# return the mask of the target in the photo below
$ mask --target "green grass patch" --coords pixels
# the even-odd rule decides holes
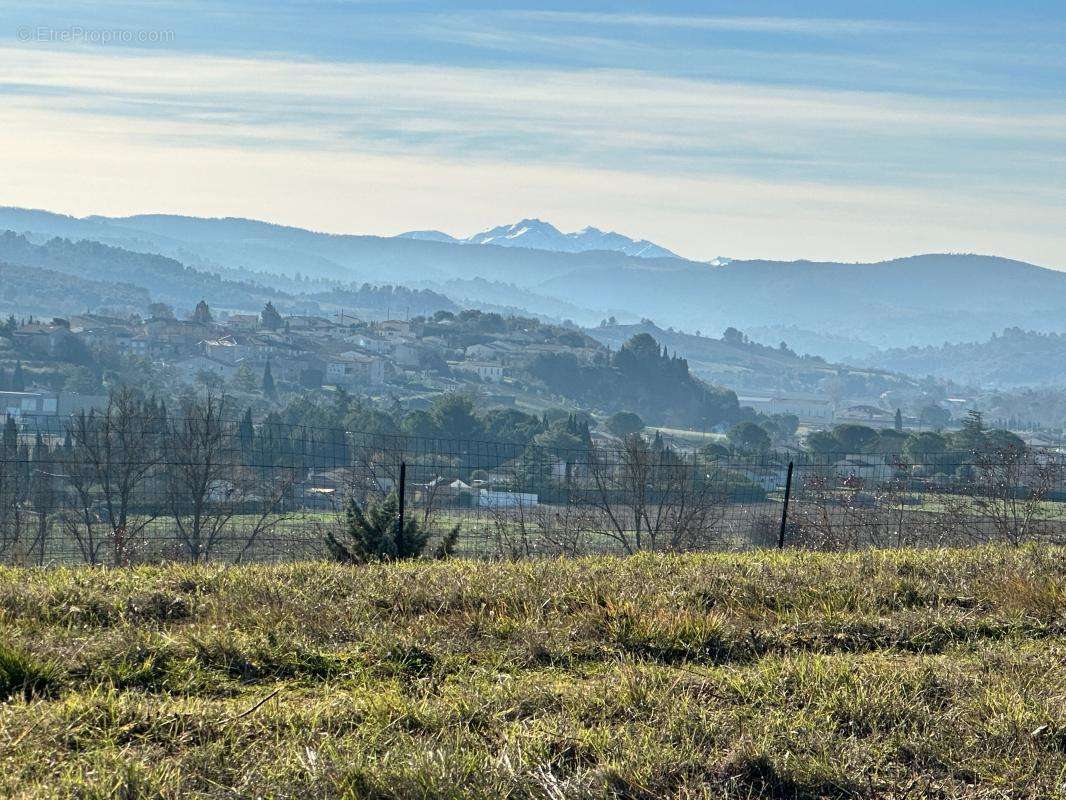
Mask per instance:
[[[0,641],[0,701],[19,697],[28,700],[47,694],[56,690],[60,682],[62,673],[59,667],[53,662],[40,659],[29,653],[6,642]]]
[[[1066,770],[1066,550],[988,548],[961,551],[711,554],[499,563],[456,560],[348,567],[318,563],[239,567],[179,565],[128,569],[0,569],[0,797],[306,798],[1040,798],[1062,796]]]

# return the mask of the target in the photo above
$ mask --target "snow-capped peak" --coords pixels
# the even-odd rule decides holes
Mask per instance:
[[[441,231],[435,230],[418,230],[401,233],[394,238],[402,238],[427,241],[432,241],[454,243],[459,240]]]
[[[576,232],[564,233],[548,222],[534,218],[527,218],[511,224],[498,226],[460,240],[438,231],[414,231],[399,235],[404,238],[472,244],[518,247],[573,253],[595,250],[620,252],[632,256],[644,258],[679,258],[676,254],[647,240],[635,240],[615,232],[604,231],[592,226],[588,226]]]

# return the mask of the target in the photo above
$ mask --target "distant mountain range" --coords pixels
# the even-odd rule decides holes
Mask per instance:
[[[564,253],[576,253],[592,251],[610,251],[641,258],[681,258],[670,250],[647,240],[636,240],[615,232],[606,232],[594,227],[588,227],[576,232],[564,233],[551,224],[538,219],[524,219],[510,225],[503,225],[463,238],[456,238],[437,230],[412,231],[400,234],[395,238],[400,238],[457,244],[474,244],[533,249]]]
[[[795,350],[845,360],[868,356],[876,349],[986,340],[993,334],[1012,327],[1041,332],[1066,332],[1066,273],[1004,258],[967,254],[928,254],[875,263],[742,261],[698,262],[674,256],[648,257],[601,249],[570,253],[524,246],[479,246],[438,239],[431,233],[394,237],[336,235],[245,219],[152,215],[78,218],[18,208],[0,208],[0,228],[23,232],[38,245],[53,236],[104,243],[134,252],[163,255],[197,271],[253,285],[241,292],[252,296],[271,290],[304,295],[327,290],[336,282],[388,283],[430,289],[470,307],[523,309],[592,327],[612,315],[622,324],[650,318],[663,328],[716,335],[733,326],[772,346],[783,340]],[[491,243],[520,241],[534,233],[527,224],[486,231],[473,238]],[[41,267],[60,269],[49,261]]]

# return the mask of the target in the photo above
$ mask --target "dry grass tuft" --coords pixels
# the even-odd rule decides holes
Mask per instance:
[[[1048,798],[1066,795],[1066,552],[1052,547],[955,551],[652,556],[500,564],[458,561],[345,567],[306,563],[270,567],[172,566],[115,570],[0,570],[0,796],[18,798],[318,798]]]

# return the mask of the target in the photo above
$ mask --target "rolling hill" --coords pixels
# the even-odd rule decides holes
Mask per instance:
[[[545,309],[555,300],[576,311],[575,321],[588,326],[611,314],[628,319],[652,318],[661,325],[690,330],[758,329],[768,336],[790,327],[808,332],[808,341],[836,341],[843,353],[854,340],[856,351],[980,340],[1011,326],[1043,332],[1066,332],[1066,273],[1004,258],[966,254],[926,254],[876,263],[733,261],[716,265],[677,258],[645,258],[598,250],[571,253],[519,247],[478,246],[421,238],[336,235],[245,219],[212,219],[167,215],[73,218],[44,212],[0,208],[0,228],[114,243],[130,249],[170,256],[200,270],[242,270],[249,275],[274,271],[332,280],[444,285],[451,281],[487,280],[498,306],[504,294],[520,297],[524,291],[537,295]]]
[[[136,252],[90,240],[73,241],[56,237],[38,245],[11,231],[0,232],[0,259],[13,264],[50,270],[97,283],[122,283],[149,289],[154,299],[184,307],[193,305],[201,299],[208,298],[215,304],[258,309],[269,300],[288,299],[285,295],[273,289],[244,282],[230,281],[211,273],[187,267],[174,259],[154,254]]]
[[[39,267],[4,263],[0,259],[0,316],[14,315],[18,318],[36,317],[47,318],[53,315],[75,314],[104,307],[126,311],[143,311],[151,301],[148,291],[142,287],[126,283],[101,281],[78,277],[59,271]]]
[[[873,354],[862,361],[871,366],[955,381],[960,384],[993,388],[1012,388],[1024,386],[1066,386],[1066,334],[1042,333],[1014,328],[1009,328],[985,341],[923,347],[895,348]]]
[[[730,337],[716,338],[683,333],[645,321],[635,325],[603,325],[588,329],[589,335],[615,350],[632,337],[641,333],[649,334],[670,351],[686,359],[693,374],[708,382],[727,386],[741,393],[830,393],[846,388],[856,394],[875,396],[885,391],[914,390],[916,383],[907,377],[881,369],[856,367],[829,363],[818,357],[800,356],[790,348],[765,346],[749,340],[737,330]]]
[[[6,282],[0,297],[4,308],[18,316],[92,310],[105,306],[143,314],[150,301],[160,301],[188,311],[202,298],[219,307],[256,313],[269,301],[286,312],[314,313],[343,308],[354,313],[390,309],[407,314],[430,314],[439,310],[456,311],[460,308],[448,298],[431,290],[383,285],[334,285],[307,282],[305,292],[285,292],[253,281],[231,280],[207,270],[191,268],[172,258],[151,253],[137,252],[91,240],[73,241],[55,236],[38,244],[13,231],[0,231],[0,262],[6,262],[3,273]]]

